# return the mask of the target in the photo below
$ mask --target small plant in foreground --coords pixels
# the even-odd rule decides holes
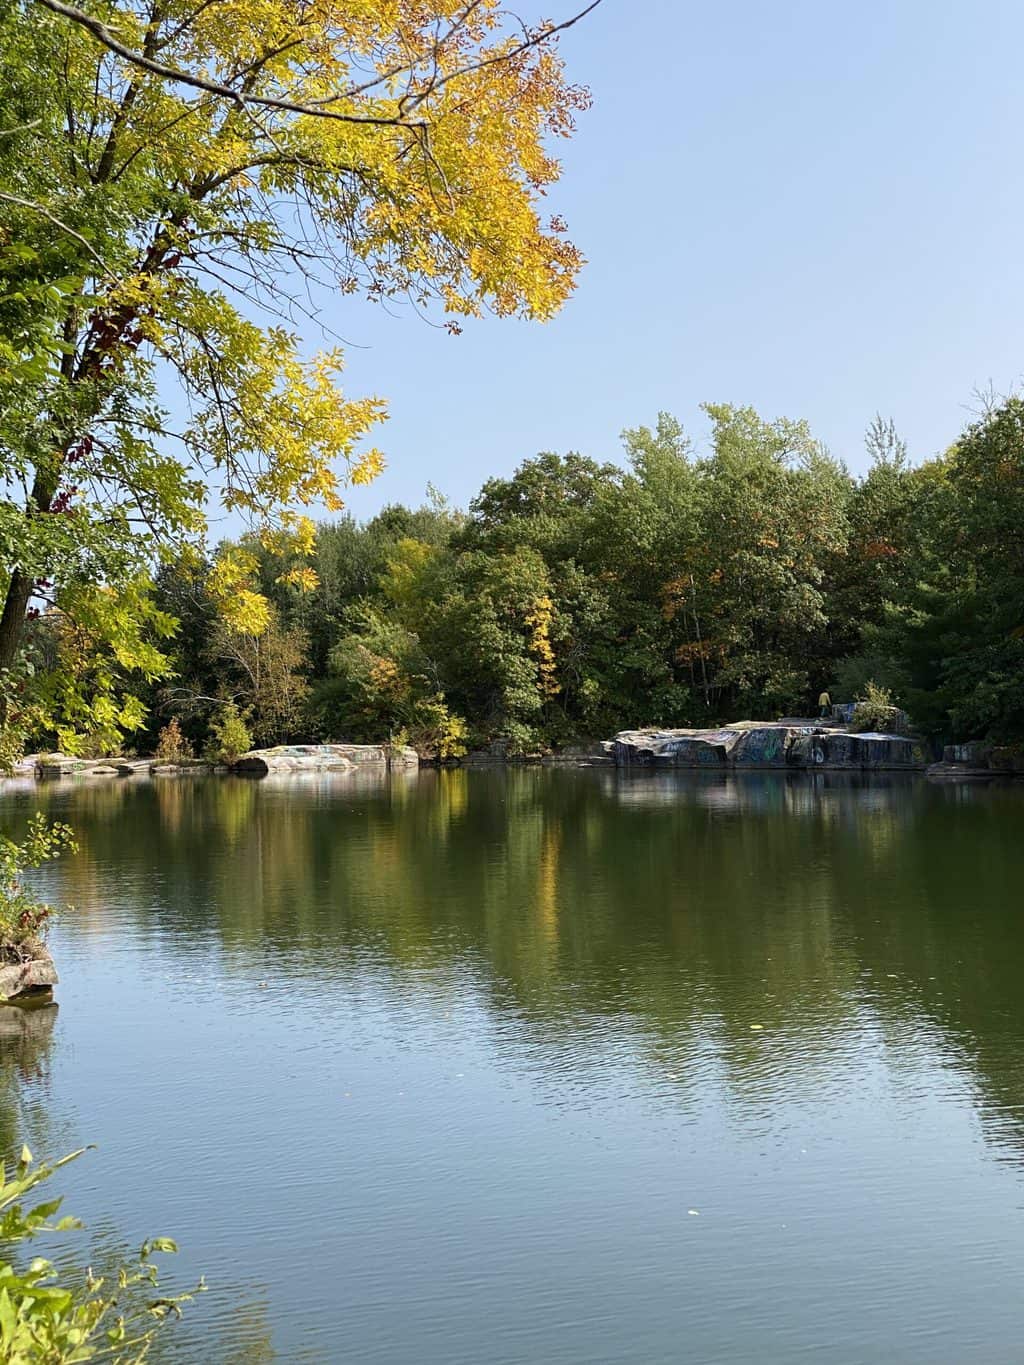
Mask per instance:
[[[0,959],[21,958],[43,939],[53,909],[29,893],[22,884],[21,877],[25,869],[36,868],[69,850],[74,851],[76,846],[72,829],[65,824],[48,822],[40,813],[30,821],[25,838],[18,843],[0,834]]]
[[[252,749],[252,738],[243,718],[235,704],[231,702],[223,708],[210,724],[211,737],[208,756],[215,762],[232,763]]]
[[[12,1173],[0,1162],[0,1359],[7,1365],[69,1365],[73,1362],[106,1361],[122,1365],[138,1365],[147,1359],[160,1324],[181,1315],[181,1305],[193,1296],[156,1297],[157,1272],[152,1260],[154,1253],[172,1253],[178,1248],[168,1239],[154,1239],[143,1244],[134,1265],[121,1268],[115,1280],[109,1282],[89,1271],[82,1285],[68,1288],[51,1262],[41,1258],[13,1260],[11,1250],[41,1234],[79,1229],[82,1225],[71,1216],[52,1221],[63,1201],[57,1197],[27,1208],[23,1200],[60,1168],[81,1155],[79,1151],[51,1164],[35,1163],[25,1147]]]

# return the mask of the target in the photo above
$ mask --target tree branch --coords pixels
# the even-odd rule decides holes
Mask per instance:
[[[405,105],[416,108],[432,93],[466,75],[515,58],[577,24],[601,4],[603,0],[594,0],[562,23],[545,25],[512,48],[455,70],[440,79],[433,76],[419,94],[403,96],[396,116],[350,114],[338,112],[330,106],[356,95],[401,72],[400,65],[364,83],[308,104],[272,96],[259,96],[163,63],[146,53],[128,47],[100,20],[64,0],[34,0],[40,5],[83,28],[112,52],[131,64],[165,79],[183,84],[223,98],[242,108],[251,105],[302,115],[361,125],[403,127],[426,131],[426,121],[409,119],[402,110]],[[460,21],[452,26],[454,32],[477,5],[472,2]],[[451,37],[450,31],[439,45]]]
[[[346,114],[327,108],[299,103],[271,96],[260,96],[241,92],[229,86],[162,63],[126,46],[101,21],[63,0],[34,0],[39,5],[85,29],[103,45],[126,61],[161,78],[186,85],[223,98],[244,109],[251,105],[302,115],[329,119],[349,123],[426,129],[424,121],[413,121],[401,116],[395,117]]]
[[[4,192],[0,192],[0,199],[31,210],[38,213],[54,225],[80,243],[99,265],[105,274],[110,274],[109,270],[103,259],[85,237],[37,202]]]

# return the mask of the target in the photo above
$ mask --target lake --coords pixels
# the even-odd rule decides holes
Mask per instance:
[[[17,828],[37,807],[76,826],[81,852],[36,878],[49,898],[74,903],[52,932],[60,1007],[20,1039],[0,1039],[0,1136],[49,1155],[96,1143],[59,1183],[93,1240],[66,1238],[77,1257],[107,1264],[149,1234],[172,1235],[182,1245],[161,1283],[181,1287],[203,1273],[211,1286],[171,1331],[158,1358],[188,1365],[274,1361],[449,1365],[623,1362],[1008,1362],[1024,1355],[1024,786],[931,785],[916,777],[652,774],[599,770],[502,769],[405,775],[134,781],[8,789],[0,798],[4,826]]]

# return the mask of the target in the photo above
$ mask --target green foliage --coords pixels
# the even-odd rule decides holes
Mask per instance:
[[[55,1197],[33,1205],[25,1201],[59,1169],[82,1154],[78,1151],[52,1164],[34,1163],[30,1152],[24,1147],[12,1172],[0,1163],[0,1358],[8,1365],[61,1365],[94,1360],[136,1365],[148,1358],[160,1325],[181,1314],[181,1306],[191,1295],[172,1298],[156,1295],[158,1283],[154,1255],[177,1251],[171,1239],[157,1238],[142,1244],[135,1264],[121,1269],[113,1284],[89,1272],[83,1284],[68,1286],[50,1261],[41,1258],[13,1259],[14,1248],[43,1234],[65,1232],[82,1226],[72,1217],[55,1218],[63,1201]]]
[[[9,722],[0,728],[0,775],[7,775],[13,772],[15,766],[25,753],[25,733],[19,726]]]
[[[42,940],[53,908],[41,902],[24,887],[21,880],[24,872],[59,857],[62,852],[76,849],[73,832],[67,825],[57,822],[49,822],[38,812],[30,821],[24,838],[18,843],[0,834],[0,954],[18,954],[21,947]]]
[[[300,627],[283,623],[280,610],[271,603],[264,603],[262,627],[258,630],[239,629],[219,615],[214,617],[207,647],[208,662],[219,682],[219,691],[246,712],[253,737],[258,744],[268,746],[299,737],[309,687],[304,675],[308,656],[308,637]],[[221,547],[220,560],[231,553],[230,547]]]
[[[467,752],[468,727],[464,719],[451,713],[440,696],[420,700],[415,708],[413,721],[407,740],[423,758],[435,758],[445,761],[460,758]]]
[[[184,558],[157,573],[154,610],[181,622],[179,636],[165,645],[176,677],[152,689],[162,714],[179,719],[182,734],[202,746],[217,702],[229,699],[248,714],[256,743],[308,738],[377,742],[403,732],[427,757],[494,742],[521,754],[641,724],[694,725],[806,712],[824,686],[847,701],[873,683],[895,695],[922,732],[939,739],[1024,737],[1024,564],[1017,527],[1024,515],[1024,404],[1012,398],[969,427],[956,447],[940,458],[913,467],[892,424],[877,419],[868,431],[869,471],[857,479],[823,449],[802,422],[764,419],[750,408],[709,405],[710,442],[700,450],[670,415],[625,433],[626,469],[573,453],[528,459],[508,478],[488,479],[464,516],[437,500],[419,509],[389,507],[363,526],[348,518],[320,528],[312,560],[317,585],[302,592],[288,549],[246,538],[203,563]],[[261,607],[260,630],[242,630],[223,621],[217,598],[242,560]],[[58,673],[65,645],[40,625],[37,662]],[[88,657],[70,653],[74,671],[87,675]]]
[[[870,648],[874,637],[866,626],[862,634],[862,642],[866,647],[862,652],[848,656],[837,663],[830,691],[836,698],[855,699],[864,695],[866,688],[876,683],[894,696],[902,699],[906,696],[909,685],[907,673],[900,661],[881,649]]]
[[[897,709],[893,704],[891,692],[870,680],[865,685],[864,690],[856,699],[851,728],[855,732],[866,732],[885,731],[890,729]]]
[[[209,757],[214,761],[224,763],[232,763],[253,748],[252,737],[243,718],[235,704],[231,703],[222,707],[215,716],[210,725],[210,734]]]
[[[0,5],[0,456],[5,478],[0,500],[0,670],[11,670],[40,609],[90,664],[43,670],[37,700],[63,749],[108,749],[144,722],[138,692],[168,674],[168,623],[149,611],[150,577],[165,559],[204,553],[213,508],[240,516],[287,559],[280,583],[312,588],[310,506],[341,510],[343,488],[375,478],[383,456],[363,443],[386,412],[381,399],[346,395],[341,386],[343,355],[333,347],[310,356],[281,319],[301,310],[310,283],[381,300],[405,294],[457,317],[484,312],[549,319],[569,296],[583,261],[543,199],[561,172],[550,143],[569,135],[588,94],[564,78],[555,25],[523,40],[497,0],[408,6],[296,4],[283,0],[191,7],[112,0],[90,14],[23,3]],[[216,565],[208,586],[236,632],[262,635],[266,598],[251,581],[255,562],[248,551]]]

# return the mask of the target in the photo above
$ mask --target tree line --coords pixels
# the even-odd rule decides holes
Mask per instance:
[[[737,719],[810,714],[821,688],[850,701],[873,683],[909,710],[916,725],[934,740],[1024,737],[1024,401],[1012,396],[974,420],[948,452],[915,466],[892,423],[876,419],[867,431],[869,470],[857,478],[813,437],[805,422],[766,420],[749,408],[709,404],[710,442],[701,451],[671,415],[624,433],[625,462],[604,464],[577,453],[528,458],[510,478],[489,478],[463,513],[435,494],[419,509],[392,505],[362,524],[349,515],[322,525],[301,578],[297,559],[252,537],[221,545],[209,559],[168,562],[156,574],[151,610],[179,625],[168,643],[171,675],[139,688],[126,673],[116,707],[147,715],[136,742],[145,750],[171,720],[198,753],[229,706],[244,718],[253,742],[407,739],[426,756],[453,757],[470,747],[496,745],[514,754],[561,747],[637,725],[705,726]],[[265,629],[241,630],[218,609],[218,560],[245,557],[252,567],[251,588],[267,601]],[[66,621],[56,633],[40,618],[54,676],[67,672]],[[79,675],[90,666],[86,652],[74,660]]]

